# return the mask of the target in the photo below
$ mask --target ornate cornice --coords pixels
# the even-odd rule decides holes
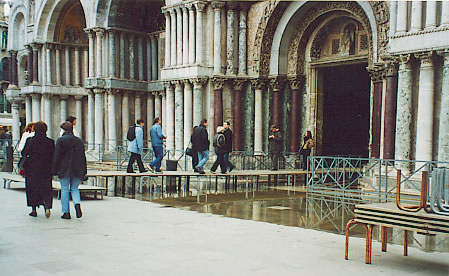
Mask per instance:
[[[449,30],[449,26],[445,27],[441,27],[437,28],[426,29],[419,31],[413,32],[409,32],[396,34],[390,38],[394,39],[411,36],[421,35],[431,33],[444,31],[448,31]]]

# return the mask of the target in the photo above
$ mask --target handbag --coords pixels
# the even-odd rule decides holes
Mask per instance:
[[[191,141],[185,150],[185,154],[189,156],[193,157],[194,152],[193,151],[192,147],[191,146]]]

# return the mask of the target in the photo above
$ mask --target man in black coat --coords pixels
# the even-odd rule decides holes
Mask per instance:
[[[197,165],[194,169],[195,172],[199,172],[200,174],[204,174],[204,168],[203,168],[206,162],[208,161],[209,157],[209,147],[210,143],[208,137],[207,128],[207,124],[208,124],[206,119],[203,119],[198,127],[195,128],[192,137],[192,149],[194,149],[197,153],[198,151],[198,158],[199,160]]]
[[[53,160],[52,173],[59,176],[61,185],[61,203],[63,215],[61,218],[66,219],[71,219],[69,203],[70,197],[69,192],[71,192],[72,198],[75,208],[77,218],[81,218],[82,214],[80,206],[80,193],[78,187],[82,179],[84,179],[87,173],[87,168],[84,144],[81,139],[73,135],[73,125],[69,122],[65,122],[60,126],[64,131],[63,135],[56,140],[55,152]]]
[[[225,137],[225,150],[226,152],[224,156],[224,162],[226,166],[226,168],[229,168],[229,172],[230,172],[236,167],[230,162],[229,157],[229,155],[232,151],[232,145],[233,133],[231,129],[230,128],[230,124],[227,120],[225,123],[224,121],[224,133],[223,133]]]
[[[282,136],[278,128],[274,125],[272,125],[271,128],[271,135],[267,138],[269,139],[270,153],[272,161],[272,170],[278,170],[278,163],[280,155],[281,149]]]

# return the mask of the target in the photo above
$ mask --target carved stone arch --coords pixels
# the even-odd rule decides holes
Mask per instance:
[[[95,19],[94,26],[101,27],[107,27],[108,25],[109,12],[110,12],[112,0],[99,0],[95,10]]]
[[[24,22],[25,29],[28,23],[26,14],[26,10],[24,6],[22,5],[18,5],[20,6],[15,6],[13,10],[12,9],[9,23],[10,22],[8,29],[8,48],[10,49],[19,50],[19,44],[20,34],[19,30],[21,21],[23,21]],[[21,38],[25,40],[25,37]]]

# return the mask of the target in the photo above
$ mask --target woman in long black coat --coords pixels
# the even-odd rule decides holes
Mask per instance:
[[[53,192],[52,191],[52,177],[51,170],[55,146],[54,141],[46,136],[47,126],[44,122],[41,121],[34,124],[35,136],[28,138],[24,148],[22,151],[22,158],[27,158],[24,164],[25,174],[26,191],[27,201],[27,206],[32,207],[32,212],[28,215],[35,217],[37,216],[36,207],[43,205],[45,209],[45,214],[48,219],[50,216],[50,210],[52,207]]]

